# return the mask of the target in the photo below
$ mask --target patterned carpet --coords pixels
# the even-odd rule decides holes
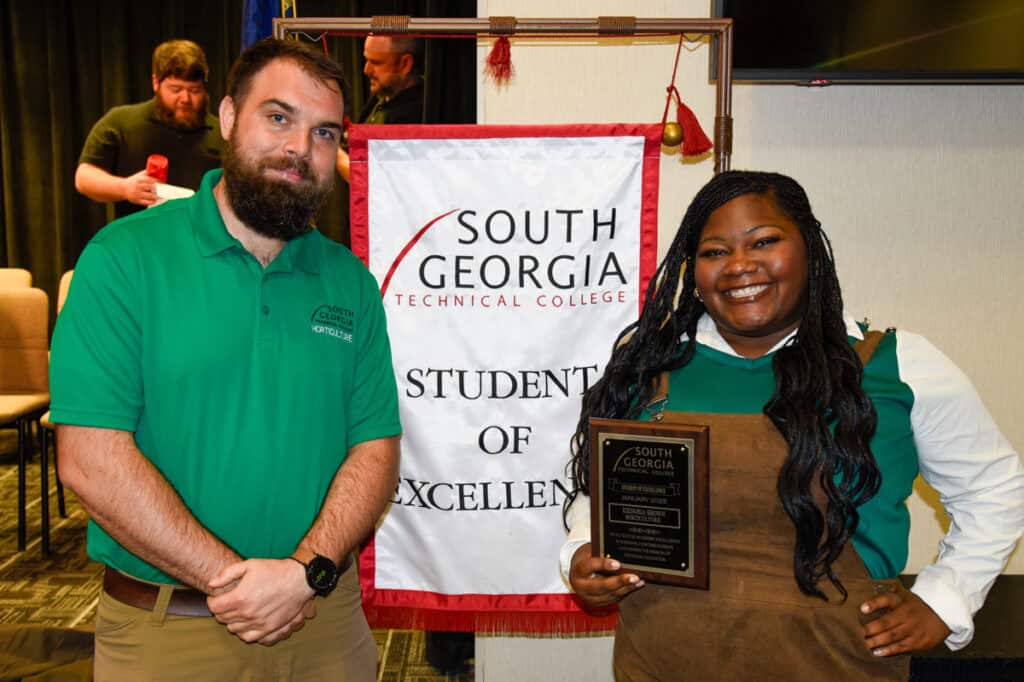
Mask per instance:
[[[91,630],[100,589],[102,566],[89,560],[85,552],[86,515],[72,493],[67,493],[67,519],[58,516],[55,483],[51,484],[50,498],[51,532],[51,556],[42,557],[40,528],[39,457],[29,462],[27,490],[28,544],[25,552],[17,552],[17,474],[16,439],[13,431],[0,431],[0,628],[35,626]],[[378,646],[378,682],[434,682],[442,680],[472,682],[474,675],[472,670],[457,676],[445,676],[439,673],[425,660],[425,639],[423,631],[375,630],[373,634]]]

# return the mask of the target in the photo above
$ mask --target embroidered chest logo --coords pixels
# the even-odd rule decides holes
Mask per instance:
[[[343,341],[351,343],[354,323],[354,316],[353,311],[342,307],[324,304],[314,310],[311,319],[311,329],[313,333],[327,335]]]

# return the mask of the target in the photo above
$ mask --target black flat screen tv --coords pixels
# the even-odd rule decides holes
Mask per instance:
[[[1024,84],[1024,0],[713,0],[713,16],[734,19],[734,80],[744,81],[823,85],[838,83],[881,83]],[[712,77],[717,67],[712,64]]]

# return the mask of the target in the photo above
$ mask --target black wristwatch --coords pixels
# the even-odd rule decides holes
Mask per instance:
[[[307,583],[319,597],[326,597],[333,591],[337,584],[339,577],[339,572],[335,563],[330,559],[321,555],[314,554],[306,563],[294,555],[290,557],[305,567]]]

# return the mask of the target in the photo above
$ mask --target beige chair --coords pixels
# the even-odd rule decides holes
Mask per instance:
[[[32,286],[32,276],[29,270],[17,268],[0,268],[0,288],[23,288]]]
[[[26,545],[26,471],[31,445],[31,424],[39,419],[47,409],[49,403],[48,370],[48,296],[39,288],[0,288],[0,428],[16,428],[18,432],[18,550],[24,550]]]
[[[39,428],[41,475],[41,517],[42,553],[47,556],[50,552],[49,531],[50,527],[49,504],[49,483],[48,468],[51,441],[54,457],[54,473],[56,482],[59,516],[67,518],[64,490],[59,475],[57,460],[57,444],[55,432],[55,426],[50,420],[50,413],[49,409],[40,419]],[[58,289],[57,312],[59,316],[67,296],[74,270],[69,270],[62,275]]]

